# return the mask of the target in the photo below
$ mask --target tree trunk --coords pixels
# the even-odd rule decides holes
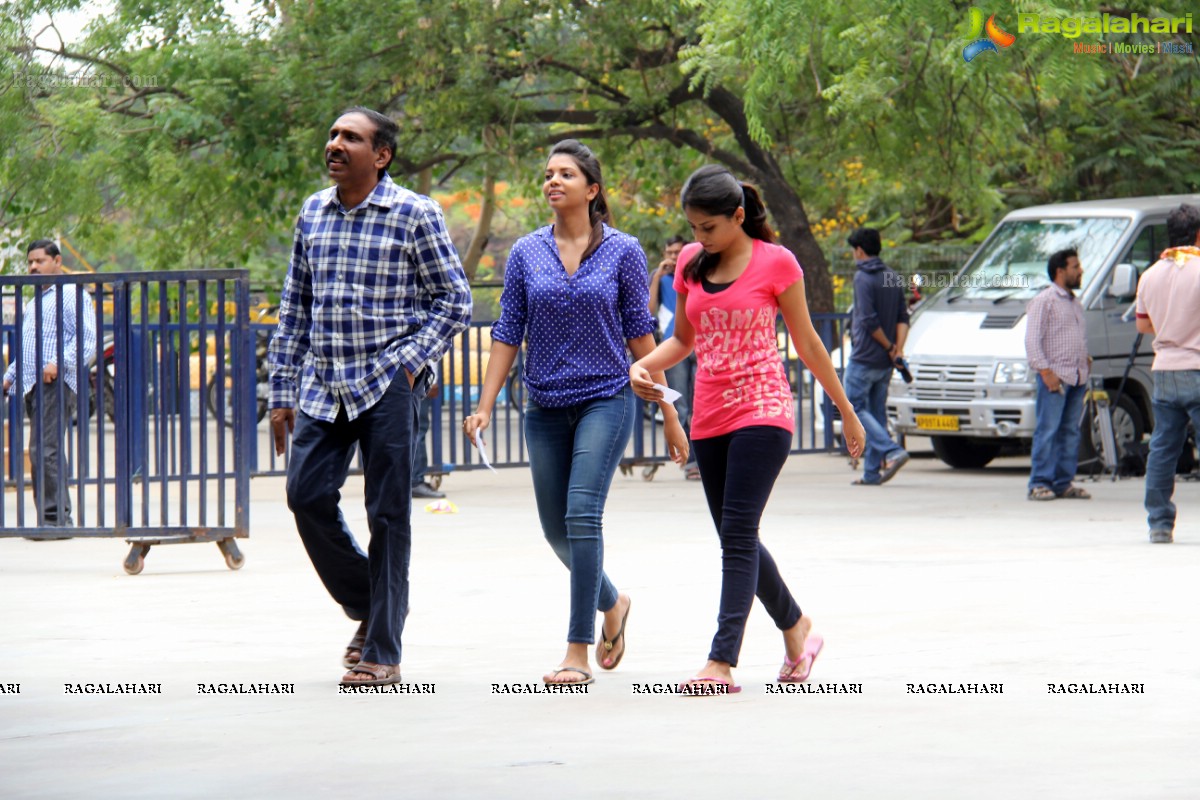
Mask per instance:
[[[487,164],[485,171],[481,202],[480,217],[469,245],[463,258],[463,264],[468,280],[474,280],[477,272],[480,260],[490,234],[490,230],[495,208],[495,178],[493,169]]]
[[[418,194],[427,196],[430,195],[432,189],[433,173],[432,167],[426,167],[418,172],[416,190]]]
[[[781,168],[771,153],[765,150],[750,136],[742,100],[730,91],[717,86],[705,98],[705,103],[729,125],[743,152],[757,174],[744,176],[757,185],[776,225],[779,243],[793,252],[804,269],[806,294],[811,312],[834,312],[833,289],[827,260],[813,234],[801,199],[786,179]]]

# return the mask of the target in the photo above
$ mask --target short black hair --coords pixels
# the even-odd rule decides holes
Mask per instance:
[[[26,252],[27,256],[34,250],[38,249],[42,249],[51,257],[61,256],[61,252],[58,246],[53,240],[47,239],[39,239],[31,243],[28,247]]]
[[[1188,246],[1196,244],[1197,235],[1200,230],[1200,208],[1186,204],[1182,204],[1170,213],[1167,218],[1168,247]]]
[[[850,234],[846,241],[851,248],[861,248],[868,256],[873,257],[878,256],[881,251],[881,238],[878,230],[871,228],[858,228]]]
[[[344,110],[340,116],[351,114],[360,114],[368,118],[375,125],[375,130],[372,136],[372,147],[377,150],[387,146],[391,153],[387,164],[379,170],[378,177],[382,179],[394,159],[396,151],[399,127],[393,119],[379,112],[364,106],[353,106]]]
[[[1055,282],[1057,273],[1061,270],[1066,268],[1071,257],[1078,258],[1078,252],[1073,248],[1067,248],[1054,253],[1049,257],[1047,270],[1051,282]]]
[[[683,237],[678,235],[673,235],[666,240],[664,247],[670,246],[678,244],[686,244],[687,240]]]

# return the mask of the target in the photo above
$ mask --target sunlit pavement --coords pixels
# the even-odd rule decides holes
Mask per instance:
[[[1093,501],[1026,502],[1027,460],[1001,460],[982,472],[955,472],[930,459],[915,459],[884,487],[854,487],[846,459],[821,454],[790,459],[766,512],[761,534],[825,644],[806,693],[771,692],[783,652],[779,635],[760,606],[751,615],[737,675],[740,694],[686,699],[668,691],[702,666],[715,625],[720,575],[719,549],[700,486],[672,466],[645,482],[640,472],[615,478],[606,516],[606,570],[632,599],[626,657],[615,673],[599,672],[587,694],[528,694],[563,654],[568,577],[540,536],[527,470],[452,473],[442,485],[458,514],[414,514],[412,613],[405,636],[404,693],[339,694],[341,651],[354,629],[320,586],[295,533],[278,477],[252,481],[252,537],[242,543],[245,568],[230,572],[213,544],[154,547],[138,577],[124,575],[122,540],[40,542],[0,539],[0,794],[6,797],[306,797],[521,798],[964,797],[1195,798],[1200,775],[1193,744],[1200,739],[1200,654],[1196,588],[1200,567],[1200,487],[1179,484],[1180,523],[1173,546],[1147,544],[1140,479],[1088,484]],[[361,484],[353,478],[343,497],[350,525],[364,534]],[[220,693],[222,686],[285,688],[289,694]],[[162,693],[94,694],[96,686],[154,689]]]

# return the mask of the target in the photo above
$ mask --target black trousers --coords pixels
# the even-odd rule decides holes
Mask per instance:
[[[737,666],[747,618],[756,595],[779,629],[786,630],[797,624],[801,614],[772,557],[759,540],[759,523],[774,484],[790,451],[791,435],[786,429],[773,426],[751,426],[716,437],[694,440],[692,444],[711,514],[717,527],[722,549],[722,587],[717,631],[708,658]]]
[[[368,620],[363,662],[401,664],[401,638],[409,600],[408,574],[411,548],[411,475],[418,405],[403,371],[398,371],[381,400],[351,422],[342,408],[335,422],[321,421],[299,411],[287,476],[287,499],[303,543],[323,584],[352,620]],[[341,493],[358,444],[361,449],[370,540],[366,555],[358,547],[339,508]]]
[[[62,400],[59,396],[61,378],[52,383],[41,385],[41,405],[37,401],[38,387],[34,387],[25,397],[26,414],[30,421],[30,433],[29,452],[34,496],[40,519],[38,523],[50,526],[73,526],[69,487],[61,479],[62,472],[70,472],[63,447],[68,427],[74,416],[77,403],[76,393],[65,383],[61,383]]]

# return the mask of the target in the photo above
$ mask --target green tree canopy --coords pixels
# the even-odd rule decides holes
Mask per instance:
[[[1046,200],[1197,189],[1197,56],[1077,55],[1061,35],[1021,34],[1014,46],[964,62],[968,6],[919,0],[867,3],[862,0],[521,0],[381,1],[365,6],[345,0],[268,0],[235,20],[220,2],[116,0],[113,13],[93,22],[80,42],[33,41],[33,16],[79,7],[77,0],[22,0],[5,3],[0,28],[1,231],[60,231],[94,252],[128,252],[150,268],[251,264],[285,241],[302,197],[326,183],[320,156],[326,127],[343,107],[360,103],[382,109],[400,121],[402,136],[392,174],[412,184],[424,173],[438,186],[464,184],[484,191],[500,179],[535,200],[547,146],[560,138],[583,138],[601,154],[620,225],[653,244],[685,227],[676,205],[681,181],[702,162],[717,161],[760,186],[783,242],[804,264],[813,308],[830,310],[833,297],[824,248],[841,246],[847,229],[868,220],[900,237],[921,240],[968,236],[991,223],[1005,207]],[[1183,14],[1182,2],[1160,8],[1110,9],[1113,14]],[[1045,16],[1093,12],[1061,5],[1038,7]],[[544,205],[524,205],[530,226],[546,218]],[[469,252],[477,264],[487,226],[481,223]],[[1137,33],[1121,41],[1159,40],[1162,35]],[[1195,34],[1166,37],[1198,46]]]

